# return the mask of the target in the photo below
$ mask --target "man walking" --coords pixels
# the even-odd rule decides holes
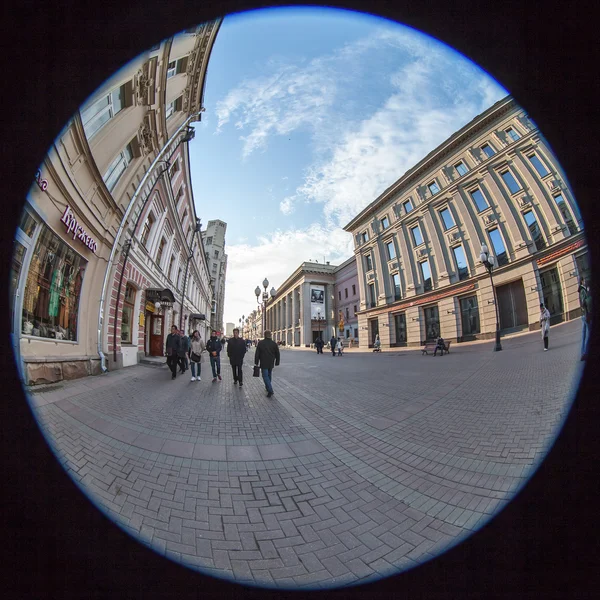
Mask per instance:
[[[255,365],[260,367],[267,392],[267,397],[272,397],[274,393],[272,386],[272,373],[274,366],[280,365],[280,353],[278,345],[271,339],[271,331],[265,330],[264,335],[264,339],[259,342],[256,348],[254,361]]]
[[[321,337],[318,337],[315,341],[315,345],[317,352],[317,354],[321,354],[323,353],[323,349],[324,343]]]
[[[212,329],[211,336],[206,344],[206,348],[209,353],[211,367],[213,375],[213,382],[222,380],[220,373],[221,368],[220,359],[220,353],[222,349],[222,345],[220,340],[217,336],[217,331]]]
[[[187,372],[188,366],[189,338],[182,329],[179,332],[181,342],[181,346],[178,357],[178,362],[180,369],[180,373],[184,374],[186,370]]]
[[[544,347],[544,351],[548,351],[548,339],[550,323],[551,314],[542,302],[540,305],[540,318],[541,330],[543,339]]]
[[[587,359],[590,335],[590,331],[592,316],[592,308],[591,304],[592,300],[590,288],[584,277],[581,277],[580,284],[578,289],[580,305],[582,310],[581,321],[582,319],[582,333],[581,356],[581,361],[585,361]]]
[[[233,372],[233,377],[234,385],[239,382],[239,387],[242,387],[243,383],[243,378],[242,369],[244,356],[247,350],[247,346],[245,341],[239,337],[239,329],[235,328],[233,331],[233,338],[230,338],[227,344],[227,352]]]
[[[332,352],[332,356],[336,356],[335,355],[337,340],[333,334],[330,340],[330,348]]]
[[[167,364],[172,374],[172,381],[176,378],[177,367],[181,345],[181,340],[176,326],[174,324],[171,329],[171,333],[167,336],[166,343]]]

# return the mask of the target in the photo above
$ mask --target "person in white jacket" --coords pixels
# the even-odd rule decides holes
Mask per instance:
[[[336,348],[339,357],[343,355],[343,349],[344,347],[342,339],[338,337],[335,350]]]
[[[544,345],[544,351],[548,351],[548,337],[550,325],[550,313],[542,302],[540,305],[540,319],[541,329]]]

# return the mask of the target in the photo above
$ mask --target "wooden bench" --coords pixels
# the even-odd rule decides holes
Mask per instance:
[[[427,342],[422,349],[422,355],[429,354],[429,352],[434,353],[437,346],[437,341],[435,342]],[[444,348],[441,354],[442,356],[444,352],[449,353],[449,349],[452,341],[448,341],[444,343]]]

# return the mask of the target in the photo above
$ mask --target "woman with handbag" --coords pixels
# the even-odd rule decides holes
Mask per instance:
[[[551,314],[542,302],[540,305],[540,321],[542,334],[544,345],[544,351],[548,351],[548,336],[550,323]]]
[[[189,352],[192,375],[191,381],[201,381],[201,373],[202,353],[206,350],[204,341],[201,338],[198,330],[195,330],[192,335]]]

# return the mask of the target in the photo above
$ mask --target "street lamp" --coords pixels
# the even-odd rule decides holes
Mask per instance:
[[[320,309],[317,309],[317,313],[318,329],[318,337],[320,340],[321,336],[320,321],[323,320],[325,320],[325,317],[321,317],[321,313]]]
[[[274,299],[276,295],[276,291],[274,287],[271,288],[270,292],[266,292],[269,285],[269,282],[267,278],[265,278],[262,283],[264,290],[262,293],[262,306],[263,308],[262,313],[263,335],[264,338],[264,332],[266,329],[266,309],[269,299]],[[257,286],[254,291],[257,299],[257,303],[260,305],[261,288]]]
[[[492,275],[493,268],[497,265],[496,259],[493,255],[489,253],[488,248],[485,244],[481,244],[481,248],[480,261],[486,268],[490,277],[491,284],[494,297],[494,301],[496,316],[496,334],[494,351],[501,351],[502,347],[500,341],[499,314],[497,298]]]

